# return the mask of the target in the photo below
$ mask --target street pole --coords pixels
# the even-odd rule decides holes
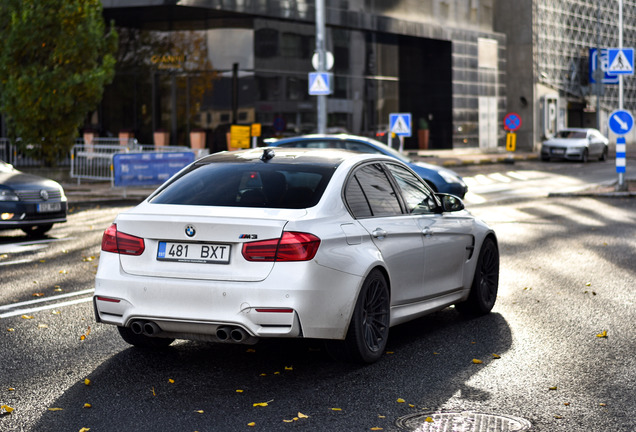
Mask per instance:
[[[619,49],[623,49],[623,0],[619,0]],[[619,110],[623,110],[623,75],[619,73]],[[623,191],[627,190],[624,174],[623,172],[618,172],[618,180],[617,191]]]
[[[318,56],[318,65],[317,72],[322,73],[326,72],[326,60],[325,37],[325,0],[316,0],[316,52]],[[327,95],[317,95],[317,130],[320,135],[326,133],[327,119]]]

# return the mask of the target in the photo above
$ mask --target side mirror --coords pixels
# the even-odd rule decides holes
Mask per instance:
[[[435,194],[440,199],[441,203],[441,208],[442,212],[455,212],[459,211],[464,210],[465,206],[460,198],[454,195],[448,194]]]

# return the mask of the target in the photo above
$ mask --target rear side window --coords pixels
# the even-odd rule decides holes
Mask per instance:
[[[172,182],[150,201],[151,203],[189,205],[275,208],[283,208],[296,209],[312,207],[318,203],[334,171],[333,166],[317,164],[289,164],[259,163],[255,164],[235,163],[212,163],[198,166]]]
[[[400,215],[402,212],[398,198],[381,164],[370,164],[358,169],[355,173],[349,180],[345,189],[345,198],[351,211],[356,218],[389,216]]]

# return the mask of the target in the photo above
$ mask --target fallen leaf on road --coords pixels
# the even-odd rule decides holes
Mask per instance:
[[[35,297],[43,297],[44,295],[44,293],[33,293],[32,296]]]
[[[92,405],[89,403],[85,403],[84,406],[84,408],[92,408]]]
[[[608,336],[607,332],[608,331],[604,330],[603,331],[595,336],[598,338],[607,338]]]
[[[255,422],[251,422],[247,424],[247,426],[252,427],[253,427],[257,424]]]
[[[309,418],[309,416],[304,414],[300,412],[298,412],[298,418]]]
[[[500,359],[501,357],[500,355],[493,353],[492,355],[493,359]]]
[[[87,378],[84,379],[84,383],[87,387],[88,386],[91,384],[91,380]]]
[[[13,412],[14,410],[15,409],[7,405],[3,405],[1,406],[0,407],[0,414],[3,415],[9,414]]]
[[[33,316],[27,315],[22,315],[21,318],[23,319],[27,319],[29,320],[34,318]]]
[[[429,416],[430,417],[426,417],[425,421],[429,423],[433,423],[434,422],[433,418]]]
[[[471,361],[475,364],[482,364],[483,362],[483,361],[478,359],[474,359]]]
[[[47,409],[49,410],[47,411],[61,411],[64,409],[62,408],[56,407],[52,407]]]
[[[84,428],[84,427],[80,429],[79,432],[86,432],[90,431],[90,428]]]
[[[256,407],[264,407],[269,406],[267,405],[275,400],[270,400],[270,401],[258,403],[254,403],[253,406]]]
[[[558,387],[556,386],[553,386],[549,387],[549,389],[550,390],[554,391],[558,389]]]
[[[331,408],[332,411],[342,411],[342,409],[340,408]]]
[[[399,403],[405,403],[405,400],[401,398],[398,398],[397,401]]]

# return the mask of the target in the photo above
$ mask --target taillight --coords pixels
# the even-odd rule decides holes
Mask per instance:
[[[145,244],[143,238],[141,238],[117,231],[117,224],[113,224],[105,230],[102,240],[102,250],[108,252],[126,255],[141,255],[145,249]]]
[[[245,243],[242,252],[244,258],[248,261],[272,262],[291,261],[307,261],[313,259],[317,251],[320,244],[320,239],[312,234],[295,232],[284,232],[281,238]]]

